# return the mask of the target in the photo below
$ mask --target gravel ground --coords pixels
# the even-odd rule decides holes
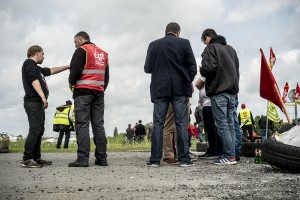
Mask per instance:
[[[0,199],[58,199],[62,200],[67,199],[137,199],[141,200],[146,199],[201,199],[205,200],[226,199],[289,199],[293,200],[300,199],[300,174],[293,174],[286,171],[273,169],[270,165],[260,164],[254,164],[252,158],[246,158],[242,157],[241,161],[236,165],[228,166],[217,166],[212,164],[212,160],[197,160],[195,166],[188,168],[183,168],[173,165],[163,165],[159,168],[150,168],[143,166],[150,154],[149,152],[108,152],[108,159],[109,166],[104,167],[96,166],[93,159],[90,160],[90,167],[86,168],[71,168],[67,167],[68,163],[73,161],[76,157],[76,153],[43,153],[43,159],[53,160],[53,165],[36,169],[20,168],[20,160],[23,155],[18,153],[0,154],[0,178],[1,182],[0,189]]]

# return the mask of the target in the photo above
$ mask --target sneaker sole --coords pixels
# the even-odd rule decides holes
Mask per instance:
[[[191,167],[195,166],[195,164],[187,165],[184,164],[183,166],[182,164],[178,166],[185,168],[187,167]]]
[[[233,165],[237,164],[236,160],[235,162],[231,162],[217,163],[213,163],[216,165]]]
[[[30,166],[23,164],[21,164],[21,167],[28,168],[42,168],[43,166],[44,165],[36,166]]]
[[[149,165],[145,164],[146,168],[147,167],[159,168],[159,165]]]

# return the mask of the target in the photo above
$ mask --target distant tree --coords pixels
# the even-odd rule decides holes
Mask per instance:
[[[114,134],[114,137],[118,137],[118,131],[117,127],[115,127],[114,132],[113,136]]]

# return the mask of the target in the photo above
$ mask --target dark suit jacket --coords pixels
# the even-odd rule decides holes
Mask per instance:
[[[151,101],[153,102],[156,98],[163,97],[181,96],[192,97],[192,82],[197,72],[196,62],[189,40],[177,37],[172,34],[167,34],[166,36],[160,39],[154,41],[150,43],[148,48],[147,55],[144,67],[144,72],[152,74],[151,79],[150,94],[151,92]]]

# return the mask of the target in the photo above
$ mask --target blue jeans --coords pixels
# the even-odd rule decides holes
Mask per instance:
[[[233,114],[234,124],[236,136],[235,148],[235,152],[236,158],[240,158],[241,154],[242,142],[242,134],[240,129],[239,120],[238,122],[237,108],[239,103],[237,99],[236,98],[235,106]]]
[[[39,159],[41,156],[41,140],[44,133],[45,113],[45,111],[43,107],[41,102],[26,102],[25,100],[24,104],[24,108],[28,117],[29,127],[29,132],[25,142],[23,160],[34,159]]]
[[[203,123],[204,122],[200,122],[198,125],[198,138],[200,142],[204,142],[202,133],[203,129],[202,125]]]
[[[173,108],[175,123],[177,131],[177,139],[178,159],[180,163],[190,163],[190,158],[188,154],[189,152],[189,146],[187,126],[187,118],[188,120],[187,111],[187,98],[184,96],[177,96],[173,97],[166,97],[158,98],[154,100],[153,125],[153,130],[151,140],[151,150],[150,163],[159,164],[162,158],[163,140],[163,132],[167,111],[168,111],[169,103],[171,103]]]
[[[223,147],[223,156],[226,158],[235,158],[235,144],[236,136],[234,122],[233,118],[233,114],[235,106],[235,95],[233,95],[225,93],[219,93],[221,94],[214,95],[210,97],[211,101],[211,105],[213,113],[214,120],[218,130],[218,134],[222,143]]]

